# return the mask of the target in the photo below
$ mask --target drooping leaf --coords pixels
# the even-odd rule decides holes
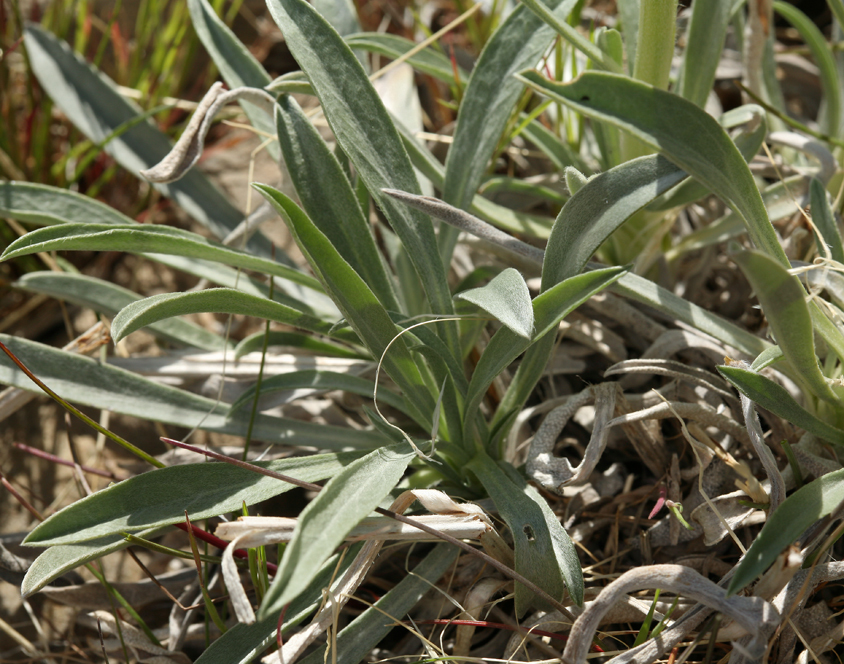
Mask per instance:
[[[164,225],[65,224],[38,229],[23,236],[8,246],[0,258],[4,260],[41,251],[65,250],[147,252],[178,255],[225,263],[231,266],[254,270],[281,277],[316,290],[321,290],[319,282],[298,270],[255,255],[208,240],[194,233]]]
[[[209,462],[179,465],[153,470],[112,485],[75,502],[49,517],[28,534],[23,543],[34,546],[47,546],[76,543],[126,532],[131,532],[183,522],[187,511],[192,520],[203,519],[241,509],[243,503],[253,505],[292,489],[294,485],[226,463]],[[360,453],[329,454],[291,458],[254,464],[304,481],[315,482],[334,476],[361,457]]]
[[[36,183],[11,181],[0,183],[0,214],[24,222],[46,225],[52,225],[66,223],[88,223],[122,225],[130,224],[134,221],[113,208],[87,196],[69,190]]]
[[[678,96],[625,77],[604,72],[587,71],[571,83],[561,84],[550,81],[534,71],[524,71],[518,77],[539,91],[587,116],[614,124],[660,152],[680,168],[697,179],[725,201],[742,216],[752,240],[759,249],[787,267],[788,261],[766,214],[759,191],[747,165],[735,145],[717,121],[696,105]]]
[[[305,0],[268,0],[268,6],[274,19],[281,29],[287,45],[311,83],[339,145],[355,167],[371,195],[404,245],[415,268],[433,311],[440,314],[451,314],[453,310],[444,268],[438,254],[432,223],[425,215],[409,209],[380,192],[384,188],[394,188],[415,193],[421,193],[413,168],[395,126],[359,62],[339,35]],[[446,324],[443,331],[451,351],[457,353],[457,341],[454,326]],[[419,285],[402,281],[403,288],[418,291]]]
[[[765,314],[776,341],[799,377],[816,396],[832,403],[838,403],[838,399],[827,383],[820,369],[815,351],[813,325],[809,307],[806,302],[806,293],[799,281],[777,262],[762,253],[747,251],[733,256],[733,260],[739,265],[753,288]]]
[[[129,290],[103,280],[79,274],[41,271],[26,273],[15,283],[15,287],[31,292],[46,294],[61,300],[89,308],[111,317],[128,304],[140,300],[141,296]],[[166,341],[207,350],[221,350],[228,345],[222,337],[192,322],[177,318],[173,318],[153,324],[149,329],[152,334]]]
[[[582,602],[583,585],[582,574],[577,556],[569,539],[574,557],[567,555],[563,569],[560,564],[550,530],[552,525],[538,502],[527,494],[525,482],[519,487],[486,453],[480,453],[471,460],[468,467],[479,479],[495,504],[498,511],[509,527],[514,542],[516,571],[535,583],[554,597],[562,598],[567,587],[566,580],[571,580],[570,592],[578,603]],[[533,593],[523,585],[516,583],[515,600],[517,617],[522,617],[531,605],[537,601]],[[551,514],[557,528],[562,529],[556,518]],[[568,539],[564,532],[563,538]]]
[[[259,610],[258,619],[277,612],[304,590],[337,546],[341,544],[350,530],[373,511],[395,486],[401,478],[409,462],[414,456],[406,443],[378,449],[346,466],[333,477],[301,513],[291,540],[287,545],[275,576]]]
[[[399,310],[398,301],[383,258],[376,245],[370,225],[358,203],[353,190],[340,164],[319,133],[292,97],[283,94],[278,100],[276,114],[279,141],[289,174],[303,208],[313,222],[325,235],[339,253],[365,281],[386,308]]]
[[[805,485],[783,501],[774,513],[769,516],[762,530],[755,538],[751,546],[737,567],[728,587],[728,594],[738,593],[771,565],[783,551],[807,530],[813,523],[837,510],[844,499],[844,470],[838,470],[827,474]]]
[[[823,421],[798,404],[785,388],[768,378],[754,371],[728,366],[718,366],[718,370],[727,380],[752,401],[796,426],[834,444],[844,445],[844,432]]]
[[[118,341],[144,326],[173,317],[193,313],[220,313],[253,316],[290,325],[321,334],[328,335],[332,327],[331,323],[273,301],[232,289],[215,288],[201,291],[190,292],[164,293],[139,300],[124,307],[114,319],[112,325],[113,338]]]
[[[526,339],[531,339],[534,321],[534,314],[529,291],[522,275],[513,268],[507,268],[490,281],[487,285],[461,292],[455,297],[471,302],[496,318],[503,324],[517,335]]]
[[[408,613],[437,582],[455,561],[458,553],[458,549],[446,544],[440,544],[435,548],[408,574],[376,602],[337,634],[336,648],[337,663],[349,664],[363,661],[372,650],[396,625],[395,621]],[[301,664],[322,664],[327,657],[324,645],[301,660]]]
[[[0,340],[38,377],[59,395],[73,403],[182,427],[197,426],[204,430],[244,436],[248,426],[248,414],[228,415],[228,407],[213,400],[159,383],[110,365],[102,365],[91,359],[34,342],[1,334]],[[253,439],[320,449],[369,449],[384,444],[385,440],[379,433],[325,425],[260,414],[254,420]],[[0,383],[40,393],[40,389],[4,355],[0,353]]]

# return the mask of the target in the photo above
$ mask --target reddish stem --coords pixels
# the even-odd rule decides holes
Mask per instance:
[[[216,547],[222,549],[228,548],[229,543],[196,526],[191,523],[191,529],[195,537]],[[248,555],[246,551],[242,549],[235,549],[234,556],[244,560],[248,560]],[[277,570],[277,565],[270,562],[266,562],[268,572],[274,574]],[[182,522],[178,522],[173,525],[186,532],[187,532],[187,525]]]
[[[37,457],[65,466],[74,467],[73,461],[66,460],[54,455],[21,443],[13,442],[14,447]],[[83,471],[116,481],[121,481],[126,478],[119,478],[110,472],[84,465],[79,465]]]

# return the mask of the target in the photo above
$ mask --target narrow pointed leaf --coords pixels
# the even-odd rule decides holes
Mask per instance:
[[[254,505],[291,489],[296,486],[225,462],[207,463],[200,462],[156,469],[112,485],[73,503],[46,519],[27,535],[24,543],[34,546],[47,546],[80,542],[124,532],[130,532],[183,522],[186,509],[192,520],[203,519],[241,509],[243,503]],[[334,476],[360,457],[361,453],[342,453],[290,458],[254,464],[304,481],[315,482]]]
[[[534,71],[524,71],[518,77],[544,94],[588,116],[611,123],[632,134],[661,153],[679,167],[708,187],[741,215],[756,246],[785,266],[789,264],[765,212],[761,196],[748,167],[735,145],[717,121],[690,101],[629,78],[603,72],[586,72],[573,82],[561,84],[550,81]]]
[[[393,188],[421,194],[410,160],[393,123],[360,63],[333,28],[304,0],[268,0],[268,6],[274,19],[281,29],[287,45],[311,83],[339,145],[354,165],[376,203],[381,209],[408,252],[434,313],[450,314],[453,310],[444,268],[438,254],[432,222],[427,216],[407,208],[380,192],[384,188]],[[446,338],[454,353],[457,348],[456,332],[453,325],[445,325]],[[407,283],[404,288],[419,288],[414,284]]]
[[[363,351],[358,352],[346,347],[329,343],[301,333],[277,331],[271,330],[268,335],[264,332],[258,332],[245,338],[235,346],[235,360],[250,352],[262,350],[266,338],[269,346],[289,346],[303,349],[324,356],[354,359],[370,359]]]
[[[132,224],[133,220],[101,202],[73,191],[36,183],[11,181],[0,183],[0,215],[24,222],[46,225],[53,225],[71,222],[122,225]]]
[[[150,252],[183,256],[224,263],[234,267],[254,270],[281,277],[316,290],[320,290],[319,282],[296,269],[206,239],[199,235],[168,226],[135,224],[122,226],[94,224],[66,224],[38,229],[20,238],[7,247],[0,259],[4,260],[41,251],[61,251],[74,250],[97,251],[124,251],[134,253]]]
[[[810,185],[810,194],[812,221],[819,234],[816,239],[820,256],[826,256],[828,251],[831,258],[840,263],[844,263],[844,246],[842,246],[842,240],[825,187],[819,179],[813,178]],[[826,251],[821,245],[825,245]]]
[[[719,366],[718,371],[733,385],[752,401],[792,424],[836,445],[844,445],[844,432],[820,419],[800,405],[781,385],[758,373],[737,367]]]
[[[44,271],[25,274],[14,285],[19,288],[31,292],[46,294],[58,299],[92,309],[107,316],[112,317],[125,306],[142,299],[140,295],[110,282],[79,274]],[[181,345],[190,346],[207,350],[221,350],[229,345],[223,338],[190,321],[174,318],[150,325],[149,331],[160,339]]]
[[[811,525],[839,508],[844,499],[844,470],[838,470],[827,474],[803,486],[786,499],[768,519],[760,533],[756,537],[744,557],[739,563],[728,587],[728,594],[735,594],[744,588],[767,569],[785,549],[801,536]]]
[[[374,33],[368,32],[348,35],[345,39],[348,46],[354,50],[359,49],[379,54],[395,60],[417,46],[414,42],[398,35],[387,33]],[[454,82],[454,69],[450,60],[432,47],[428,47],[407,58],[406,62],[419,72],[430,75],[448,84]],[[458,69],[462,81],[468,79],[468,75],[463,69]]]
[[[527,286],[521,274],[513,268],[507,268],[493,279],[485,286],[461,292],[455,297],[471,302],[496,318],[517,335],[526,339],[530,339],[533,331],[534,315],[532,304]]]
[[[702,3],[695,3],[692,8],[692,13],[686,37],[686,43],[676,93],[703,108],[714,83],[717,67],[723,51],[733,0],[710,0]]]
[[[816,396],[832,403],[838,403],[838,399],[829,386],[819,367],[815,351],[813,325],[808,305],[806,301],[807,294],[800,282],[777,262],[761,253],[747,251],[734,255],[733,259],[743,271],[759,300],[777,344],[800,378]]]
[[[258,617],[262,618],[279,610],[303,591],[325,562],[343,541],[350,530],[373,511],[398,483],[413,455],[406,444],[381,448],[349,464],[333,477],[301,513],[292,537],[285,550],[277,572],[260,608]]]
[[[328,322],[279,303],[232,289],[216,288],[202,291],[182,293],[165,293],[153,296],[134,302],[123,308],[112,322],[112,337],[118,341],[142,327],[173,317],[193,313],[220,313],[253,316],[289,325],[321,334],[329,335],[332,325]]]

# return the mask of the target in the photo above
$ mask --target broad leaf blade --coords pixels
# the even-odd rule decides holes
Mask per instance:
[[[526,339],[530,339],[533,331],[534,319],[534,314],[529,291],[522,275],[513,268],[507,268],[493,279],[485,286],[461,292],[455,297],[471,302],[496,318],[514,333]]]
[[[398,483],[413,455],[405,444],[381,448],[349,464],[332,478],[301,514],[291,540],[287,546],[275,577],[260,608],[258,617],[262,618],[277,611],[300,594],[351,529],[372,512]]]
[[[815,351],[813,326],[805,291],[800,282],[776,261],[761,253],[746,251],[733,256],[733,260],[739,265],[753,288],[765,314],[776,342],[799,377],[816,396],[832,403],[838,403],[838,399],[829,386],[819,367]]]
[[[141,299],[136,293],[106,281],[79,274],[42,271],[25,274],[15,283],[16,287],[32,292],[41,293],[97,311],[111,317],[126,306]],[[191,346],[207,350],[220,350],[229,346],[223,338],[190,321],[175,318],[150,325],[150,332],[161,339],[180,345]]]
[[[292,489],[294,485],[226,463],[208,463],[179,465],[153,470],[115,484],[79,500],[51,516],[29,533],[24,541],[27,545],[40,546],[75,543],[125,532],[131,532],[183,522],[187,511],[192,520],[203,519],[242,509],[242,504],[253,505]],[[342,453],[291,458],[254,464],[304,481],[315,482],[336,475],[360,457],[360,453]]]
[[[739,367],[719,366],[718,370],[727,380],[752,401],[792,424],[836,445],[844,445],[844,432],[821,420],[797,403],[787,390],[772,380],[754,371],[743,369]]]
[[[41,251],[64,250],[147,252],[177,255],[225,263],[231,266],[254,270],[281,277],[316,290],[321,290],[318,281],[296,269],[206,239],[199,235],[168,226],[135,224],[122,226],[94,224],[65,224],[42,228],[26,234],[8,246],[0,259],[4,260]]]
[[[757,247],[787,267],[788,261],[766,214],[761,196],[748,167],[735,145],[717,121],[690,101],[626,77],[602,72],[586,72],[572,83],[560,84],[550,81],[534,71],[524,71],[518,77],[544,94],[590,117],[609,122],[630,133],[655,149],[717,194],[742,216],[752,240]]]
[[[771,565],[785,548],[791,544],[799,537],[816,521],[830,514],[839,507],[844,500],[844,470],[838,470],[825,475],[804,486],[788,497],[768,519],[764,526],[739,564],[728,588],[728,594],[735,594],[744,588]]]

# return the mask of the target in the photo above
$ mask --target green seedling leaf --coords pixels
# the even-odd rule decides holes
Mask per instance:
[[[30,24],[25,30],[25,42],[28,58],[33,71],[44,89],[75,126],[93,142],[99,143],[122,125],[132,121],[139,113],[137,108],[118,94],[114,83],[71,51],[67,44],[58,40],[40,27]],[[165,196],[172,199],[190,215],[219,237],[224,237],[242,221],[243,216],[228,200],[200,171],[194,169],[178,182],[152,185]],[[170,140],[149,122],[141,122],[107,144],[105,150],[122,166],[137,176],[141,170],[148,169],[162,160],[171,150]],[[249,243],[250,248],[267,257],[271,255],[271,243],[258,233]]]
[[[456,297],[474,304],[490,314],[517,335],[526,339],[530,339],[533,331],[534,314],[529,291],[522,275],[515,268],[507,268],[491,280],[487,285],[461,292]]]
[[[47,546],[76,543],[126,532],[133,532],[183,522],[187,511],[192,520],[204,519],[241,509],[244,502],[253,505],[292,489],[294,485],[226,463],[194,463],[153,470],[112,485],[77,501],[46,519],[27,535],[23,543],[33,546]],[[304,481],[316,482],[336,475],[360,458],[362,454],[353,452],[291,458],[254,464]]]
[[[289,174],[303,208],[315,225],[328,239],[338,252],[363,279],[386,308],[400,310],[399,304],[382,255],[378,249],[369,223],[340,164],[319,133],[292,97],[283,94],[278,101],[276,115],[279,142]]]
[[[660,152],[677,166],[700,181],[741,215],[755,245],[784,266],[788,266],[788,260],[767,217],[761,196],[748,167],[736,146],[717,121],[690,101],[623,76],[602,72],[587,71],[572,83],[560,84],[549,80],[534,71],[525,71],[516,76],[542,93],[588,116],[614,124]]]
[[[818,178],[812,178],[810,185],[810,195],[812,219],[817,233],[815,238],[818,247],[818,251],[821,256],[828,256],[840,263],[844,263],[844,248],[825,187]]]
[[[734,594],[740,591],[766,570],[784,550],[806,531],[816,521],[827,516],[839,507],[844,499],[844,470],[838,470],[825,475],[804,486],[788,497],[768,519],[764,526],[739,564],[728,588],[728,594]]]
[[[821,420],[798,404],[784,388],[770,379],[753,371],[737,367],[719,366],[718,370],[727,380],[752,401],[794,425],[823,439],[838,445],[844,445],[844,432]]]
[[[371,398],[374,392],[374,385],[373,381],[355,376],[336,372],[316,370],[302,370],[265,378],[262,382],[260,394],[262,398],[274,393],[298,390],[304,390],[306,394],[315,391],[341,390],[366,397]],[[402,412],[407,408],[401,398],[383,387],[378,390],[378,400]],[[231,406],[232,413],[253,401],[255,393],[254,386],[243,393]]]
[[[35,183],[10,181],[12,182],[0,182],[0,215],[24,222],[42,225],[53,225],[67,223],[88,223],[122,225],[133,224],[133,220],[114,209],[94,199],[72,191]]]
[[[713,86],[717,67],[721,57],[732,8],[733,0],[712,0],[708,2],[696,3],[692,8],[692,13],[686,37],[686,47],[684,51],[682,64],[675,92],[698,106],[703,107]]]
[[[267,334],[262,331],[253,334],[243,339],[235,348],[235,356],[236,360],[251,352],[262,350],[265,337],[268,341],[268,346],[288,346],[310,351],[323,356],[340,357],[350,359],[371,359],[362,352],[358,353],[348,348],[332,344],[301,333],[276,331],[271,331]]]
[[[758,372],[772,365],[780,360],[784,357],[782,350],[779,346],[771,346],[757,356],[752,363],[750,367],[751,371]]]
[[[408,445],[400,444],[378,449],[346,466],[334,476],[301,513],[292,537],[286,548],[275,577],[259,610],[259,619],[278,612],[304,590],[337,546],[341,544],[351,529],[372,512],[399,482],[408,464],[414,457]]]
[[[141,296],[129,290],[103,280],[79,274],[39,271],[23,275],[14,285],[18,288],[31,292],[46,294],[58,299],[89,308],[111,317],[123,308],[131,303],[141,300]],[[209,350],[220,350],[227,347],[225,340],[221,337],[190,321],[174,318],[151,325],[149,331],[160,339],[179,345]]]
[[[0,340],[38,377],[50,388],[73,403],[182,427],[196,426],[204,430],[244,436],[249,424],[248,413],[228,417],[228,407],[211,399],[158,383],[116,367],[100,364],[89,358],[30,341],[0,334]],[[369,449],[384,444],[385,439],[376,432],[337,427],[266,415],[259,415],[254,420],[253,439],[275,443],[285,443],[318,449]],[[41,392],[31,380],[4,355],[0,359],[0,383],[31,391]]]
[[[143,225],[137,224],[118,226],[111,224],[66,224],[38,229],[23,236],[8,246],[0,259],[5,260],[42,251],[66,251],[70,250],[99,251],[124,251],[134,253],[150,252],[176,255],[224,263],[231,266],[249,269],[284,278],[315,290],[321,290],[319,282],[298,270],[240,250],[230,248],[184,230],[162,225]]]
[[[395,60],[418,46],[414,42],[401,36],[387,33],[374,33],[369,32],[349,35],[345,39],[347,45],[354,50],[359,49],[379,54]],[[454,70],[450,61],[446,56],[429,47],[418,52],[406,59],[407,63],[420,72],[434,77],[448,84],[452,84],[454,80]],[[470,77],[467,72],[458,68],[459,75],[463,81]]]
[[[813,326],[805,291],[801,283],[775,260],[761,253],[748,251],[737,254],[732,257],[745,274],[759,300],[777,344],[800,378],[816,396],[832,403],[838,403],[838,399],[828,384],[819,367],[815,351]]]
[[[38,556],[28,569],[21,585],[21,595],[25,598],[37,592],[62,575],[86,563],[131,546],[122,535],[118,534],[94,539],[80,543],[52,546]],[[142,537],[149,538],[159,533],[161,529],[151,529],[137,534]]]
[[[412,165],[396,128],[360,63],[333,28],[304,0],[268,0],[268,6],[274,19],[281,29],[287,45],[311,83],[320,101],[327,120],[340,147],[355,167],[371,195],[404,245],[434,312],[440,314],[453,314],[451,298],[444,268],[439,256],[432,223],[428,217],[401,204],[380,191],[384,188],[393,188],[421,194]],[[446,323],[443,330],[447,344],[457,356],[456,326]],[[402,285],[407,299],[419,291],[419,284],[403,280]]]
[[[446,544],[441,544],[436,547],[408,574],[373,605],[337,634],[336,647],[337,662],[349,663],[363,661],[372,650],[396,625],[395,621],[409,612],[431,589],[455,561],[459,552],[456,548]],[[322,646],[301,660],[301,664],[322,664],[327,660],[326,647]]]
[[[264,88],[273,80],[263,67],[231,30],[218,16],[211,5],[207,0],[188,0],[191,23],[204,47],[216,65],[229,88],[247,87]],[[255,105],[245,101],[239,101],[241,106],[254,127],[267,135],[274,136],[275,130],[273,119]],[[275,142],[270,142],[267,148],[274,160],[279,158],[279,148]]]
[[[232,289],[215,288],[202,291],[182,293],[164,293],[139,300],[124,307],[114,319],[112,325],[112,336],[116,342],[147,325],[176,316],[209,312],[253,316],[289,325],[321,334],[329,335],[330,323],[282,304]]]
[[[516,484],[512,475],[504,471],[486,453],[481,453],[470,461],[468,467],[479,479],[494,502],[498,511],[510,529],[514,544],[516,571],[543,588],[553,597],[562,600],[566,587],[577,604],[581,605],[583,601],[583,580],[579,561],[573,545],[554,514],[539,495],[528,490],[526,483],[520,479]],[[515,600],[517,617],[521,618],[537,599],[526,587],[516,582]]]
[[[375,358],[381,358],[384,351],[399,331],[387,312],[363,280],[340,255],[328,239],[296,204],[282,193],[266,185],[253,185],[268,200],[284,219],[303,253],[346,319]],[[424,382],[419,370],[402,339],[397,339],[383,359],[384,368],[405,393],[405,397],[419,423],[429,422],[434,406],[434,401]]]
[[[216,639],[204,650],[194,664],[250,664],[272,644],[276,642],[277,633],[279,629],[279,615],[272,614],[252,624],[237,623]],[[324,597],[323,591],[330,588],[335,590],[343,575],[354,560],[361,545],[357,545],[348,549],[338,566],[338,554],[329,558],[309,585],[285,610],[281,633],[285,635],[306,618],[318,607]]]

